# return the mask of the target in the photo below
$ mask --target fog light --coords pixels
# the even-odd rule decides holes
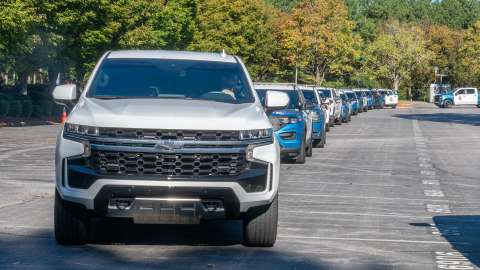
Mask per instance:
[[[90,157],[91,155],[91,147],[89,142],[87,141],[83,141],[85,142],[82,142],[84,149],[84,153],[81,155],[84,157]]]
[[[253,151],[255,147],[252,145],[248,145],[246,149],[246,160],[249,161],[254,161],[253,152]]]

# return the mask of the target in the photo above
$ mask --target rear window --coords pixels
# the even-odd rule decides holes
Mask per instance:
[[[105,59],[96,75],[87,96],[94,98],[159,98],[205,100],[230,103],[250,103],[254,102],[253,94],[245,74],[240,64],[210,61],[178,60],[166,59]]]

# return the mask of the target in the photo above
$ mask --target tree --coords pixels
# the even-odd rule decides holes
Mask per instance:
[[[272,24],[268,7],[262,0],[205,0],[200,2],[197,20],[198,30],[194,36],[193,41],[188,49],[215,52],[222,52],[223,49],[228,53],[238,55],[243,59],[249,68],[250,72],[255,79],[262,79],[268,74],[274,59],[272,55],[275,49],[274,36],[272,32]]]
[[[475,25],[468,30],[465,36],[462,47],[459,49],[458,64],[454,70],[454,74],[458,80],[458,84],[468,85],[475,86],[480,86],[480,19]]]
[[[364,69],[387,87],[397,90],[404,84],[410,82],[414,75],[414,71],[421,66],[424,69],[428,68],[433,53],[426,49],[426,44],[423,32],[417,27],[406,25],[402,25],[396,21],[392,21],[385,24],[377,39],[369,45],[366,51],[366,59]]]
[[[327,74],[333,74],[338,75],[342,73],[347,73],[352,71],[351,60],[359,56],[357,49],[360,40],[358,36],[354,36],[352,32],[354,25],[347,17],[347,9],[343,1],[337,0],[318,0],[310,1],[308,0],[301,3],[293,9],[290,18],[284,22],[282,43],[290,50],[291,59],[295,61],[296,66],[305,67],[309,73],[313,75],[314,80],[316,84],[321,85]]]
[[[38,15],[34,6],[29,1],[15,0],[5,0],[0,3],[0,55],[3,60],[1,64],[5,68],[10,67],[18,73],[20,78],[20,89],[23,94],[26,94],[27,83],[27,79],[30,72],[36,69],[41,65],[41,61],[44,51],[42,51],[43,45],[43,41],[38,31],[44,19]]]

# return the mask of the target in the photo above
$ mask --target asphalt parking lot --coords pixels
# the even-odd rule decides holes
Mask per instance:
[[[134,226],[127,224],[116,224],[115,229],[108,228],[110,224],[98,224],[101,241],[82,247],[63,247],[56,244],[53,235],[53,164],[55,141],[59,126],[48,126],[0,128],[0,269],[304,269],[478,269],[480,262],[480,108],[438,109],[430,105],[417,105],[410,109],[376,110],[354,117],[351,123],[335,127],[328,135],[326,149],[315,149],[313,158],[308,159],[305,165],[283,165],[280,187],[280,213],[278,241],[274,248],[246,248],[241,245],[241,225],[237,222],[213,222],[194,227],[184,226]]]

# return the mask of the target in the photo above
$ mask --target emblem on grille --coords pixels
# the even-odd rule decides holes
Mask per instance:
[[[183,148],[184,144],[183,142],[174,140],[165,140],[163,141],[157,142],[155,145],[155,149],[162,150],[166,150],[170,151]]]

